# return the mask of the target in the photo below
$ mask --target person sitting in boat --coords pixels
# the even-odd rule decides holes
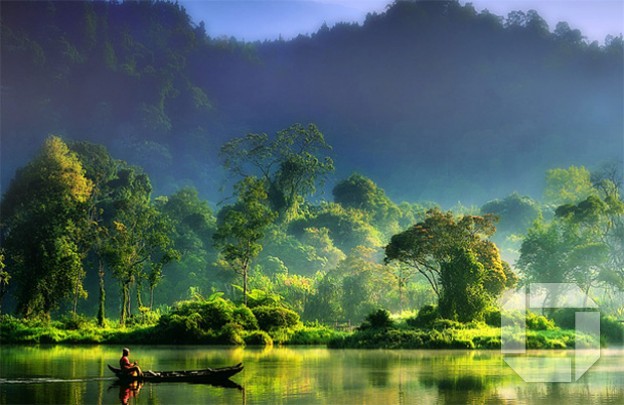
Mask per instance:
[[[122,356],[120,360],[120,367],[123,372],[129,375],[134,376],[142,376],[143,374],[141,370],[136,361],[131,364],[128,358],[129,352],[129,348],[123,348],[122,352]]]

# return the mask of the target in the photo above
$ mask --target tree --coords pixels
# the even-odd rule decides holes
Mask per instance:
[[[622,225],[624,216],[624,203],[619,195],[619,184],[617,169],[608,168],[590,177],[595,187],[588,189],[589,174],[584,170],[577,170],[558,172],[568,175],[559,177],[564,179],[568,176],[568,181],[560,183],[558,188],[562,190],[577,190],[576,185],[582,184],[583,193],[570,193],[570,201],[556,208],[553,220],[549,222],[542,220],[538,221],[529,230],[522,243],[518,265],[524,274],[525,282],[575,282],[588,293],[592,287],[606,283],[620,289],[624,286],[623,282],[624,248]],[[571,172],[579,175],[569,175]]]
[[[297,213],[302,200],[316,191],[317,184],[322,185],[327,175],[334,170],[333,160],[328,156],[323,156],[324,151],[328,151],[332,148],[326,143],[323,135],[313,123],[306,126],[295,124],[277,133],[274,139],[269,139],[268,135],[251,133],[243,137],[234,139],[224,144],[220,151],[224,167],[236,176],[244,177],[252,175],[258,176],[265,182],[271,207],[282,219],[287,220],[293,218]]]
[[[487,291],[483,289],[485,274],[485,268],[483,264],[479,262],[476,256],[471,250],[464,248],[459,248],[454,253],[450,261],[442,263],[440,275],[440,284],[442,288],[442,292],[439,301],[439,310],[442,315],[447,318],[455,318],[461,322],[467,322],[476,318],[485,308],[489,301]]]
[[[119,171],[116,179],[110,182],[114,191],[112,196],[114,212],[108,237],[106,241],[105,254],[106,261],[113,271],[113,276],[121,283],[122,301],[120,319],[120,324],[124,326],[131,313],[131,299],[130,292],[133,285],[137,286],[137,304],[142,307],[141,290],[141,283],[144,278],[150,277],[150,295],[154,294],[153,289],[160,280],[160,273],[165,264],[178,259],[179,254],[173,247],[173,243],[170,236],[174,230],[170,220],[156,209],[150,202],[151,184],[148,177],[135,168],[128,167]]]
[[[215,244],[220,250],[229,267],[243,278],[243,291],[245,304],[247,304],[247,297],[248,277],[251,264],[254,258],[259,254],[262,249],[260,242],[268,225],[274,221],[276,215],[269,207],[264,182],[254,177],[246,177],[235,186],[237,197],[237,203],[231,206],[224,207],[219,214],[217,230],[213,237]]]
[[[526,196],[522,196],[517,193],[513,193],[501,200],[497,199],[488,202],[481,207],[481,211],[482,215],[490,214],[495,215],[498,219],[497,226],[497,233],[500,232],[507,234],[524,234],[534,221],[539,217],[541,210],[537,202]]]
[[[329,236],[337,248],[344,252],[349,252],[358,246],[378,247],[382,245],[380,232],[371,225],[367,220],[367,214],[361,210],[352,208],[345,208],[338,204],[334,203],[323,203],[318,207],[312,207],[305,216],[292,221],[288,227],[289,232],[297,237],[301,238],[305,236],[306,229],[313,228],[321,229],[326,227]]]
[[[564,204],[576,203],[586,198],[595,191],[592,185],[590,172],[584,167],[571,166],[567,169],[563,169],[559,168],[548,170],[546,176],[546,188],[544,192],[544,198],[547,203],[557,206]]]
[[[391,235],[395,233],[399,230],[399,226],[398,221],[401,215],[399,208],[387,197],[383,189],[379,188],[372,180],[359,174],[353,174],[348,178],[338,183],[333,190],[334,201],[345,208],[350,208],[359,209],[369,213],[371,217],[370,221],[385,234]]]
[[[126,164],[113,158],[104,146],[85,142],[74,142],[69,145],[72,151],[76,153],[84,168],[86,177],[93,182],[93,191],[88,202],[89,219],[92,225],[91,232],[91,248],[98,274],[98,290],[99,294],[97,318],[98,325],[104,326],[106,293],[105,284],[105,251],[114,213],[114,206],[111,199],[115,189],[110,185],[115,183],[119,171],[126,167]]]
[[[93,189],[93,183],[85,177],[85,171],[77,157],[60,138],[53,136],[46,140],[38,156],[25,167],[18,171],[2,201],[4,243],[8,261],[13,271],[17,289],[17,310],[25,317],[42,315],[49,318],[50,311],[56,308],[62,300],[71,297],[87,297],[82,283],[85,275],[82,263],[89,242],[87,236],[91,225],[88,219],[87,204]]]
[[[426,278],[440,301],[445,299],[450,312],[444,315],[453,317],[455,308],[459,306],[459,302],[448,303],[448,300],[460,299],[444,290],[451,284],[462,285],[467,270],[459,268],[458,263],[466,263],[473,259],[465,255],[474,255],[475,259],[483,268],[483,272],[479,271],[479,277],[472,278],[472,287],[486,291],[489,299],[494,299],[506,287],[513,285],[516,280],[509,267],[504,265],[496,246],[488,239],[495,231],[492,216],[475,216],[465,215],[456,219],[452,212],[443,212],[438,209],[428,211],[425,219],[405,231],[393,236],[385,251],[385,262],[388,264],[396,261],[415,269]]]
[[[2,301],[8,289],[9,282],[11,277],[9,273],[5,269],[6,265],[5,264],[5,258],[2,250],[0,250],[0,314],[1,312],[1,307]]]
[[[201,200],[196,189],[191,187],[181,189],[174,194],[157,200],[157,208],[171,220],[173,225],[173,232],[171,236],[175,249],[181,253],[181,257],[179,261],[171,264],[170,269],[171,273],[183,275],[187,277],[175,277],[164,280],[164,288],[160,290],[166,292],[168,300],[179,300],[192,287],[207,285],[214,280],[214,274],[208,274],[208,269],[217,259],[217,253],[212,244],[212,238],[216,228],[216,219],[211,208],[206,201]],[[213,280],[208,279],[213,276]]]

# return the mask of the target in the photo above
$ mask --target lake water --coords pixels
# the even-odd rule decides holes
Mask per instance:
[[[42,346],[37,347],[0,346],[0,404],[118,404],[126,401],[130,404],[396,404],[511,404],[516,403],[557,405],[608,403],[624,405],[624,350],[603,350],[600,360],[575,383],[526,383],[509,368],[498,351],[365,350],[330,350],[323,348],[289,348],[251,349],[186,346],[132,346],[130,358],[138,361],[144,369],[164,370],[215,367],[244,362],[245,370],[231,379],[241,387],[229,388],[198,384],[176,383],[144,383],[138,390],[117,386],[105,364],[117,365],[122,346]]]

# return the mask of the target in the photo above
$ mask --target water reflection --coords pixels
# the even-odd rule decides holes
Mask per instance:
[[[118,357],[118,347],[42,347],[37,348],[15,347],[0,347],[0,404],[38,403],[141,404],[191,404],[200,403],[223,404],[343,404],[366,403],[384,404],[475,403],[536,403],[555,404],[624,403],[624,367],[621,350],[605,351],[597,364],[576,383],[526,383],[505,364],[500,351],[330,350],[323,348],[295,348],[245,349],[194,347],[137,347],[135,352],[141,353],[140,363],[151,369],[197,369],[223,366],[243,362],[246,368],[225,385],[180,383],[148,383],[132,386],[120,386],[105,365]]]
[[[138,396],[139,392],[143,385],[143,383],[138,381],[133,381],[135,382],[131,382],[123,384],[119,384],[119,397],[121,405],[125,405],[129,404],[130,399]]]

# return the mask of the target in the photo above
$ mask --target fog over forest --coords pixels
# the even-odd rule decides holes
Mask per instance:
[[[369,15],[363,25],[343,23],[294,40],[251,43],[211,37],[202,24],[196,26],[181,7],[171,3],[2,2],[2,188],[3,192],[18,167],[24,166],[51,132],[69,140],[87,140],[106,145],[114,156],[144,167],[152,179],[156,195],[172,193],[184,185],[193,185],[214,204],[228,195],[219,191],[226,180],[217,152],[224,141],[252,132],[272,134],[294,123],[316,123],[333,149],[336,171],[327,183],[327,192],[316,197],[331,200],[331,185],[357,171],[375,180],[394,201],[434,201],[444,206],[480,204],[516,191],[540,199],[547,169],[574,165],[595,168],[608,161],[621,160],[624,152],[622,38],[608,38],[604,44],[584,42],[582,33],[563,23],[551,28],[535,11],[517,11],[502,18],[453,1],[433,2],[398,2],[383,13]]]

